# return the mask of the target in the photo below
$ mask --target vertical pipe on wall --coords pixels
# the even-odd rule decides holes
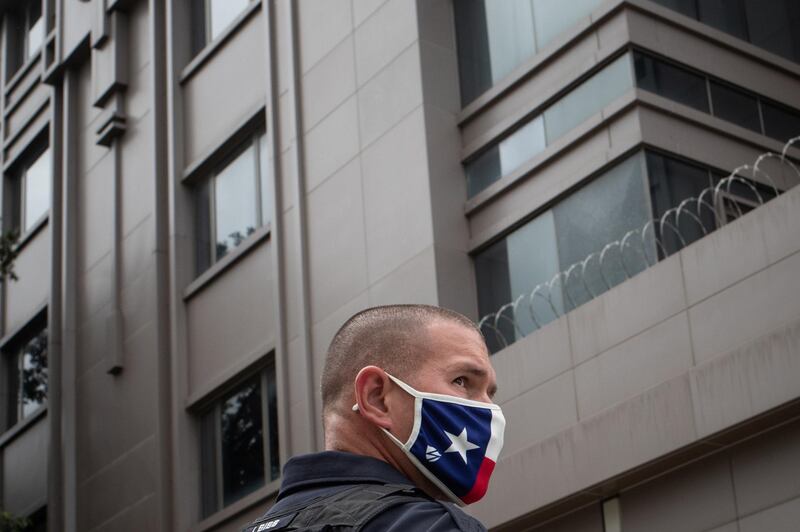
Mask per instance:
[[[63,507],[62,528],[56,528],[61,532],[75,532],[77,528],[77,501],[76,496],[77,480],[76,447],[77,430],[76,426],[77,322],[77,244],[76,187],[77,165],[77,130],[78,118],[76,110],[79,73],[68,68],[64,74],[62,108],[63,113],[62,130],[62,214],[62,266],[61,277],[62,297],[61,379],[63,386],[61,397],[62,422],[61,427],[61,439],[63,466]]]
[[[298,292],[301,307],[300,326],[300,350],[304,354],[307,386],[306,392],[309,445],[309,452],[317,448],[317,418],[315,403],[315,392],[318,387],[314,378],[314,362],[312,350],[309,285],[308,242],[307,232],[306,195],[302,109],[300,93],[301,76],[298,10],[298,3],[292,0],[289,4],[289,20],[290,72],[289,104],[292,111],[295,134],[295,155],[294,160],[296,184],[294,213],[298,229],[298,262],[300,269]]]
[[[62,224],[63,220],[62,185],[62,149],[64,109],[64,84],[51,88],[50,152],[52,161],[51,182],[51,199],[49,221],[51,265],[50,278],[50,298],[47,311],[48,335],[48,413],[49,433],[47,459],[47,479],[48,529],[52,532],[63,530],[63,488],[62,437],[62,366],[63,362],[62,349]]]
[[[170,321],[169,232],[169,205],[167,135],[168,125],[166,119],[167,114],[166,73],[166,20],[164,3],[158,0],[150,0],[148,7],[150,24],[152,92],[153,148],[154,165],[152,177],[155,181],[154,216],[155,223],[156,305],[157,378],[158,404],[157,434],[159,463],[158,497],[160,530],[175,530],[173,511],[174,489],[173,485],[172,454],[172,397],[170,335]]]
[[[275,7],[273,2],[266,1],[262,4],[265,30],[265,40],[267,63],[265,70],[267,75],[266,86],[267,93],[265,106],[267,143],[270,151],[271,170],[273,178],[273,218],[271,222],[270,237],[272,247],[273,287],[276,319],[275,362],[276,383],[278,402],[278,430],[280,463],[284,464],[291,454],[292,445],[289,421],[290,416],[288,385],[290,381],[288,373],[287,316],[286,274],[284,264],[285,251],[283,222],[282,179],[280,160],[280,151],[277,132],[280,125],[278,118],[277,64]]]

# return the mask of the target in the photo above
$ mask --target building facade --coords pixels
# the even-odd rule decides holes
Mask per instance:
[[[14,272],[0,287],[0,501],[4,510],[31,518],[37,531],[234,531],[264,512],[276,495],[282,466],[290,456],[322,449],[318,381],[327,344],[346,317],[367,306],[412,302],[450,307],[480,322],[492,353],[509,428],[488,496],[468,510],[495,530],[764,532],[795,530],[800,519],[800,215],[800,149],[786,144],[800,133],[800,9],[794,1],[619,0],[0,0],[0,115],[3,231],[17,236]]]

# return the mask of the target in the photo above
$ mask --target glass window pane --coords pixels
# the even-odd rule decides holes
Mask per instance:
[[[595,252],[600,252],[606,244],[622,239],[628,231],[642,228],[650,218],[643,174],[643,156],[640,152],[603,174],[558,204],[554,209],[559,261],[563,271]],[[628,276],[644,269],[646,265],[641,253],[649,252],[652,259],[652,249],[643,250],[639,240],[636,247],[626,247],[623,254],[618,248],[607,253],[601,268],[599,261],[588,262],[584,279],[592,293],[596,295],[625,280]],[[572,279],[567,285],[569,290],[565,302],[568,310],[591,298],[584,284]]]
[[[746,19],[743,5],[740,0],[697,0],[698,4],[698,19],[702,22],[741,39],[747,40],[748,36]]]
[[[217,414],[216,409],[213,409],[201,418],[200,423],[201,442],[202,486],[201,500],[202,508],[202,515],[205,517],[210,515],[219,509],[218,493],[217,462],[218,451],[216,447],[217,435]]]
[[[800,34],[797,30],[800,26],[800,3],[795,0],[772,0],[766,8],[763,0],[745,0],[745,8],[750,41],[755,45],[794,61],[800,61]]]
[[[711,99],[713,110],[713,114],[718,117],[736,124],[756,132],[761,132],[761,128],[757,102],[756,98],[734,88],[711,81],[710,83]]]
[[[708,98],[705,78],[673,65],[640,53],[635,53],[634,58],[637,87],[649,91],[704,112],[709,112]]]
[[[633,86],[629,55],[625,54],[573,90],[545,111],[544,116],[547,144],[551,144],[555,140],[578,125],[622,95]]]
[[[486,0],[485,3],[489,61],[492,81],[496,82],[506,76],[517,66],[535,53],[533,21],[531,10],[530,0]]]
[[[544,122],[542,116],[538,116],[521,128],[516,131],[500,143],[500,157],[501,175],[507,175],[545,148],[545,139]]]
[[[542,49],[562,33],[576,25],[578,21],[586,17],[604,1],[602,0],[570,0],[569,7],[565,8],[564,0],[533,0],[533,14],[535,22],[536,44],[538,49]]]
[[[44,41],[45,33],[44,20],[40,12],[38,17],[28,31],[27,40],[27,59],[30,59],[37,54]]]
[[[475,266],[479,313],[481,318],[496,311],[512,299],[509,272],[509,263],[506,238],[503,238],[475,256]],[[483,331],[489,350],[493,353],[499,351],[505,345],[502,339],[498,338],[498,334],[505,338],[514,338],[513,324],[505,320],[497,324],[499,331],[495,331],[491,327],[484,327]]]
[[[27,417],[45,403],[47,396],[48,379],[47,362],[47,332],[45,328],[24,346],[21,354],[22,358],[21,371],[21,391],[20,398],[23,418]]]
[[[255,167],[256,163],[254,146],[250,145],[244,152],[239,155],[215,177],[214,200],[215,204],[216,252],[217,261],[232,249],[239,245],[246,237],[254,232],[257,226]]]
[[[25,204],[24,211],[25,217],[23,230],[27,231],[49,210],[50,206],[52,163],[50,150],[48,149],[40,155],[26,171],[25,180]]]
[[[503,140],[497,145],[491,148],[466,165],[466,173],[468,181],[468,197],[472,197],[496,181],[501,177],[510,173],[545,148],[544,123],[542,117],[538,116]]]
[[[523,304],[518,307],[515,317],[518,330],[516,334],[518,339],[520,332],[525,335],[562,315],[564,311],[561,286],[557,283],[553,284],[553,289],[544,288],[531,300],[530,295],[537,286],[550,282],[560,269],[556,240],[556,232],[552,209],[537,217],[509,235],[507,241],[511,298],[515,299],[524,294]]]
[[[7,424],[5,428],[9,428],[16,424],[19,419],[20,381],[20,366],[21,352],[16,352],[8,356],[6,370],[7,381],[6,394],[6,404]]]
[[[266,225],[272,222],[273,218],[274,202],[274,185],[271,172],[271,167],[269,163],[269,153],[267,145],[267,135],[263,132],[259,137],[259,168],[261,199],[261,226]]]
[[[785,142],[794,137],[800,136],[800,113],[780,106],[768,103],[762,101],[762,111],[766,136]]]
[[[698,16],[697,11],[697,5],[696,0],[654,0],[655,2],[692,18],[697,19]]]
[[[250,0],[209,0],[210,30],[210,40],[213,40],[222,33],[247,6]]]
[[[221,436],[223,504],[225,506],[264,485],[264,451],[263,444],[261,388],[260,377],[251,381],[221,403]]]
[[[212,180],[207,179],[195,187],[195,244],[196,274],[200,274],[210,266],[212,261],[211,234],[211,197],[210,192]]]
[[[268,428],[269,451],[270,463],[270,480],[277,479],[280,475],[280,457],[279,450],[277,399],[277,388],[275,374],[275,368],[272,364],[267,371],[267,392],[268,396],[267,401],[269,421]]]
[[[488,33],[484,0],[461,0],[453,3],[458,53],[459,73],[462,105],[467,105],[492,85],[491,64],[489,53]]]
[[[653,217],[660,220],[668,210],[678,207],[686,198],[699,198],[703,191],[711,185],[709,172],[705,169],[657,153],[647,152],[647,166]],[[682,248],[681,238],[687,245],[704,236],[703,228],[708,233],[716,228],[716,219],[712,210],[713,198],[707,194],[703,199],[703,205],[698,206],[697,202],[687,203],[688,211],[699,217],[699,222],[690,215],[682,214],[679,219],[675,214],[665,217],[667,224],[662,234],[659,227],[654,227],[654,232],[662,246],[658,250],[660,257],[673,254]],[[674,231],[679,231],[680,237]]]
[[[471,198],[498,180],[502,176],[500,156],[500,149],[498,143],[488,149],[472,161],[466,164],[465,169],[467,179],[468,197]]]

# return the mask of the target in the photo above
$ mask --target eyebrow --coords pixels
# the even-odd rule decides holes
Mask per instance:
[[[488,372],[482,369],[472,366],[463,365],[465,366],[458,365],[456,368],[458,372],[470,373],[476,376],[484,378],[488,378]],[[498,390],[497,384],[493,384],[488,391],[488,395],[493,398],[496,394]]]

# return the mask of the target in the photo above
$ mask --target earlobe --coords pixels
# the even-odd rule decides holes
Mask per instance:
[[[386,397],[389,381],[388,377],[382,369],[375,366],[365,366],[356,376],[354,384],[356,400],[353,410],[376,426],[392,431],[392,422]]]

